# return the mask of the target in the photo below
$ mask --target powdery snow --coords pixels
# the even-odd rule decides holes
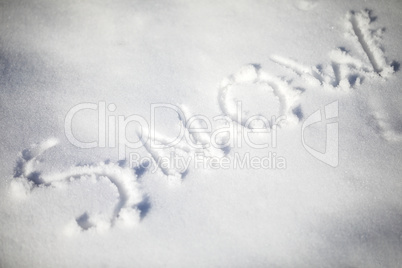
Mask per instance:
[[[0,267],[350,267],[402,267],[402,185],[401,178],[402,104],[400,61],[402,4],[398,1],[319,1],[315,0],[259,1],[75,1],[0,1],[0,152],[2,159],[0,166]]]

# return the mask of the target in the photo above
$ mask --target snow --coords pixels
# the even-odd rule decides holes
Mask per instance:
[[[262,1],[103,1],[0,1],[0,155],[0,267],[374,267],[400,267],[402,263],[402,184],[401,180],[402,102],[400,61],[402,4],[398,1],[325,1],[308,0]]]

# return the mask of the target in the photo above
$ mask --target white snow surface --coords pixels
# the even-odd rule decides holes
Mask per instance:
[[[402,267],[402,73],[399,68],[402,61],[402,2],[397,0],[383,1],[344,1],[301,0],[267,1],[251,0],[229,1],[189,0],[157,1],[0,0],[0,258],[0,267]],[[193,160],[201,154],[207,160],[228,161],[229,167],[210,165],[199,167],[192,162],[186,167],[164,166],[161,160],[174,156]],[[246,155],[257,160],[265,157],[270,166],[232,166],[237,159]],[[141,127],[140,116],[148,124],[155,123],[157,133],[154,144],[145,138],[152,132]],[[269,144],[265,149],[250,145],[243,139],[245,130],[256,144]],[[133,164],[133,155],[151,161],[148,167]],[[180,133],[184,138],[175,144],[169,143]],[[233,128],[241,142],[225,131]],[[205,118],[188,124],[194,114]],[[190,130],[195,127],[211,131],[196,133]],[[85,142],[85,146],[77,146],[72,137],[77,141]],[[219,146],[207,146],[213,138]]]

